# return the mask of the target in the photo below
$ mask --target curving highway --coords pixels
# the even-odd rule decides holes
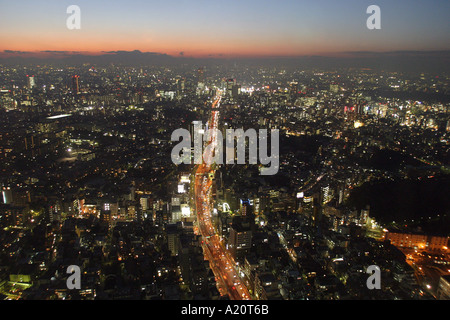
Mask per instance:
[[[231,300],[250,300],[251,297],[247,288],[235,268],[236,263],[229,253],[224,247],[212,224],[211,217],[212,202],[211,201],[211,193],[212,180],[209,175],[214,175],[215,169],[210,165],[217,141],[213,130],[212,135],[208,137],[207,145],[211,145],[211,148],[205,148],[203,155],[203,163],[198,166],[195,173],[194,188],[195,203],[198,225],[198,229],[203,239],[203,248],[205,255],[210,262],[211,269],[214,273],[219,286],[219,290],[227,294]],[[217,129],[219,116],[218,108],[221,100],[220,93],[215,99],[212,105],[211,116],[209,122],[209,129]]]

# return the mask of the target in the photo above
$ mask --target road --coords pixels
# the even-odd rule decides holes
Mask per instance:
[[[441,276],[450,274],[450,269],[446,264],[438,265],[433,263],[433,259],[428,258],[428,254],[426,253],[424,254],[413,249],[404,248],[400,250],[407,256],[406,262],[413,268],[417,282],[424,290],[436,298],[439,281]],[[442,254],[444,261],[450,261],[449,257],[447,253]]]
[[[195,173],[194,188],[195,203],[198,223],[198,230],[202,236],[203,250],[210,263],[211,268],[215,275],[220,288],[227,293],[231,300],[250,300],[251,298],[249,291],[240,277],[236,267],[236,263],[233,258],[223,245],[213,226],[211,219],[212,204],[211,199],[211,194],[212,178],[215,172],[211,162],[216,143],[216,137],[214,133],[209,138],[206,144],[212,146],[209,148],[204,148],[203,163],[198,166]],[[211,116],[209,122],[209,129],[217,129],[219,117],[219,112],[218,108],[220,104],[221,98],[220,93],[215,99],[212,105]]]

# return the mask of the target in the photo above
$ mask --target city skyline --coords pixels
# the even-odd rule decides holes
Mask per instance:
[[[19,300],[51,299],[96,300],[265,300],[448,300],[449,264],[449,148],[450,134],[448,76],[425,73],[410,74],[365,68],[344,70],[329,67],[326,71],[225,65],[207,68],[190,65],[143,65],[139,67],[111,64],[104,66],[93,64],[33,65],[19,63],[11,66],[2,65],[0,83],[0,190],[1,266],[2,284],[0,298]],[[251,150],[264,154],[264,142],[249,150],[248,162],[239,164],[239,138],[236,142],[237,163],[231,166],[216,159],[221,139],[217,132],[234,128],[279,130],[276,175],[261,175],[265,163],[252,163]],[[172,157],[178,141],[170,137],[182,128],[191,137],[208,133],[201,163],[177,163]],[[372,270],[382,272],[379,281],[371,282]]]
[[[146,300],[157,305],[165,315],[280,315],[273,302],[285,313],[288,306],[300,311],[313,300],[450,300],[450,30],[448,1],[288,0],[209,1],[205,0],[29,1],[0,1],[0,210],[0,300]],[[171,301],[167,309],[160,301]]]
[[[173,57],[215,58],[327,56],[336,57],[357,57],[363,54],[375,54],[395,52],[449,52],[449,23],[446,16],[450,5],[444,1],[423,2],[419,1],[379,1],[375,4],[381,8],[381,30],[369,30],[366,26],[366,21],[370,15],[366,13],[367,7],[374,3],[367,1],[347,1],[336,3],[329,1],[287,1],[282,4],[265,1],[192,2],[178,1],[117,1],[113,3],[91,2],[82,0],[76,3],[61,1],[56,4],[49,1],[31,2],[26,5],[1,1],[0,27],[7,31],[0,36],[0,57],[21,56],[58,57],[76,54],[96,55],[135,50],[169,55]],[[65,26],[68,15],[65,10],[74,3],[81,8],[81,30],[70,30]]]

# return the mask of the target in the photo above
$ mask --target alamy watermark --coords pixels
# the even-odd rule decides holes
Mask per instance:
[[[67,18],[66,23],[66,25],[69,30],[77,30],[81,29],[81,10],[79,6],[75,5],[71,5],[67,7],[66,13],[71,15]]]
[[[66,271],[67,274],[72,274],[67,278],[66,283],[66,285],[69,290],[76,289],[81,289],[81,271],[79,266],[75,265],[69,265]]]
[[[380,268],[376,265],[371,265],[367,268],[366,273],[371,274],[368,278],[366,282],[367,288],[371,290],[376,289],[381,289],[381,272]]]
[[[372,15],[367,18],[366,25],[369,30],[380,29],[381,29],[381,10],[379,6],[375,5],[371,5],[367,8],[366,13]]]
[[[260,175],[275,175],[279,169],[279,129],[272,129],[270,139],[270,154],[268,154],[268,129],[259,129],[258,133],[255,129],[249,129],[245,131],[242,129],[227,129],[225,133],[225,143],[226,155],[224,161],[224,138],[222,132],[217,129],[210,129],[204,130],[201,122],[194,122],[193,153],[192,158],[192,138],[189,130],[180,128],[175,130],[171,136],[171,141],[181,141],[172,149],[171,156],[173,163],[178,164],[184,163],[185,164],[199,164],[206,163],[208,166],[214,163],[219,164],[258,164],[258,155],[260,164],[265,165],[261,169]],[[248,162],[246,162],[246,146],[248,140]]]
[[[71,5],[66,8],[66,13],[71,15],[66,19],[66,25],[69,30],[77,30],[81,29],[81,8],[77,5]],[[366,21],[366,25],[369,30],[381,29],[381,8],[377,5],[370,5],[366,10],[366,14],[371,14]]]

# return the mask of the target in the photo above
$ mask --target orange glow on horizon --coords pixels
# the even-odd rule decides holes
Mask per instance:
[[[24,35],[16,38],[6,34],[0,37],[0,55],[5,56],[19,55],[26,56],[55,56],[67,53],[76,53],[88,55],[99,55],[115,51],[130,51],[153,52],[177,57],[210,58],[261,57],[289,57],[315,55],[333,55],[343,49],[337,44],[330,41],[324,42],[318,40],[300,41],[287,41],[283,38],[263,41],[244,36],[233,39],[225,39],[213,37],[195,38],[184,38],[175,36],[169,38],[155,37],[149,34],[130,37],[128,33],[119,34],[113,39],[107,36],[84,34],[80,33],[72,36],[50,35],[44,38],[35,38]],[[8,53],[4,50],[19,51]]]

